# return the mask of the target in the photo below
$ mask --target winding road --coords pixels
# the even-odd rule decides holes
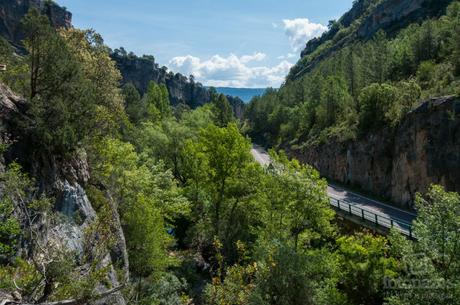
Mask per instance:
[[[417,214],[400,209],[379,201],[369,198],[333,184],[329,184],[327,191],[332,206],[350,220],[359,224],[370,223],[388,229],[394,227],[407,236],[412,237],[412,222],[416,217]],[[251,153],[256,161],[263,166],[268,166],[271,162],[270,157],[265,149],[257,145],[253,145]]]

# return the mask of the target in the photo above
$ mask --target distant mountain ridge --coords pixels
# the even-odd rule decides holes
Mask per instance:
[[[265,88],[241,88],[221,87],[216,87],[216,92],[231,96],[238,97],[246,103],[250,102],[251,99],[256,96],[260,96],[264,94],[267,89]]]

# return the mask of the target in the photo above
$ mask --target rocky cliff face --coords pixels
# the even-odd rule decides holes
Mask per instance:
[[[42,249],[64,249],[76,255],[76,264],[84,270],[89,262],[81,263],[83,257],[91,257],[93,249],[88,249],[87,242],[87,229],[97,221],[97,215],[85,192],[85,187],[88,182],[90,175],[85,152],[81,151],[73,156],[64,158],[56,156],[31,154],[27,144],[27,139],[23,137],[14,122],[18,116],[22,116],[27,105],[26,101],[15,94],[8,88],[0,82],[0,144],[5,136],[9,137],[10,147],[4,155],[0,155],[0,172],[3,172],[8,164],[14,161],[19,163],[37,183],[38,191],[54,199],[53,212],[57,215],[59,220],[47,223],[41,221],[35,224],[37,233],[36,240],[43,245]],[[124,260],[120,257],[111,257],[110,252],[124,252],[117,249],[107,249],[105,256],[100,263],[101,268],[108,268],[107,281],[111,287],[119,287],[118,277],[112,265],[112,260]],[[98,304],[113,304],[122,305],[127,304],[120,292],[112,294],[98,302]],[[95,288],[102,294],[109,289],[102,284]],[[23,244],[20,252],[30,254],[29,245]],[[19,203],[15,203],[16,209],[20,212]],[[31,224],[21,224],[26,228]],[[124,244],[124,237],[121,237],[122,241]],[[33,196],[31,193],[26,196]],[[0,191],[2,186],[0,181]]]
[[[166,84],[170,95],[171,104],[176,105],[182,103],[186,104],[193,108],[195,108],[210,100],[210,96],[208,90],[199,83],[192,82],[186,77],[180,74],[168,71],[166,67],[159,67],[152,56],[148,56],[138,57],[134,55],[123,55],[114,51],[112,58],[116,62],[118,67],[122,74],[124,84],[131,82],[139,91],[142,94],[146,92],[150,81],[153,81],[159,84]]]
[[[125,54],[118,49],[110,55],[116,63],[123,77],[123,84],[131,82],[139,91],[142,94],[146,92],[149,82],[153,81],[159,84],[166,84],[170,97],[171,105],[185,104],[192,108],[196,108],[211,101],[210,91],[200,83],[194,81],[193,78],[188,78],[182,74],[170,72],[166,67],[160,67],[155,61],[154,56],[147,56],[139,57],[132,54]],[[226,96],[232,106],[237,117],[242,117],[244,102],[240,99],[236,97]]]
[[[361,25],[357,32],[357,36],[360,38],[369,39],[379,30],[384,30],[390,34],[412,23],[431,17],[439,16],[445,9],[452,0],[385,0],[373,11],[371,15],[367,17]]]
[[[51,1],[37,0],[2,0],[0,3],[0,36],[5,38],[16,47],[20,46],[24,37],[20,22],[30,9],[34,7],[39,9],[44,14],[48,16],[53,26],[57,28],[62,27],[68,28],[71,27],[72,15],[70,12]]]
[[[310,147],[302,151],[291,151],[292,155],[302,161],[310,164],[317,168],[323,176],[342,183],[359,187],[364,190],[388,199],[404,207],[413,207],[413,200],[417,192],[424,193],[432,183],[445,186],[447,190],[460,192],[460,98],[449,97],[427,101],[416,109],[409,113],[397,129],[393,131],[386,129],[370,135],[363,139],[343,143],[333,142],[323,145]]]

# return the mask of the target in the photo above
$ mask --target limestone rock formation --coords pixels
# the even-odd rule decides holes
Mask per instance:
[[[193,109],[210,102],[211,100],[210,90],[198,82],[194,81],[193,77],[187,77],[179,73],[174,73],[165,67],[160,67],[155,61],[154,57],[145,55],[141,57],[132,54],[128,54],[122,49],[112,53],[111,57],[117,64],[117,66],[121,73],[123,78],[123,84],[128,83],[132,83],[139,91],[142,94],[146,92],[149,82],[153,81],[159,84],[165,84],[168,89],[170,97],[170,101],[172,105],[185,104]],[[240,98],[227,96],[229,102],[232,106],[236,117],[242,117],[244,103]]]
[[[379,30],[383,30],[390,34],[410,24],[430,17],[439,16],[452,0],[386,0],[379,4],[369,17],[367,17],[361,25],[357,32],[357,36],[360,38],[369,39]]]
[[[8,87],[1,83],[0,84],[0,132],[5,132],[8,127],[12,117],[18,113],[20,113],[18,109],[24,107],[25,103],[25,100],[11,91]]]
[[[71,28],[72,14],[62,7],[52,1],[36,0],[2,0],[0,6],[0,35],[6,39],[16,47],[20,46],[24,37],[20,22],[22,19],[32,7],[38,8],[41,12],[48,16],[53,26],[57,28],[60,27]]]
[[[7,87],[0,83],[0,134],[3,138],[7,134],[11,145],[4,157],[0,156],[0,171],[4,171],[5,167],[13,161],[20,163],[23,169],[27,170],[32,178],[36,181],[39,192],[55,199],[52,212],[59,216],[59,221],[48,222],[42,221],[33,224],[33,228],[38,232],[35,238],[40,243],[44,245],[54,245],[49,249],[64,249],[75,255],[77,266],[84,256],[91,257],[91,251],[85,243],[88,228],[97,221],[98,216],[86,194],[85,187],[89,179],[90,175],[85,152],[81,151],[73,156],[64,158],[59,156],[30,154],[27,143],[27,138],[22,136],[20,129],[16,128],[14,122],[17,117],[23,115],[23,111],[27,106],[27,102],[15,94]],[[107,281],[112,288],[120,285],[117,275],[112,265],[113,259],[124,261],[126,257],[111,257],[111,253],[123,253],[123,249],[106,249],[105,257],[99,264],[103,267],[108,267]],[[113,304],[122,305],[127,304],[120,292],[116,292],[98,301],[98,304]],[[24,243],[20,252],[26,255],[31,253],[28,243]],[[101,294],[109,289],[101,283],[96,289]],[[125,243],[123,235],[119,244]],[[26,227],[31,224],[21,224]],[[114,213],[117,217],[119,213]],[[119,219],[114,221],[119,223]],[[0,182],[0,191],[2,186]]]
[[[182,103],[186,104],[192,108],[195,108],[210,100],[210,96],[208,90],[199,83],[196,83],[184,76],[178,73],[174,73],[170,71],[165,67],[160,67],[155,61],[154,56],[147,56],[139,57],[132,54],[127,55],[119,52],[114,52],[111,57],[116,63],[123,77],[123,83],[132,83],[139,91],[142,94],[146,92],[150,81],[153,81],[159,84],[165,84],[168,88],[171,102],[174,106]]]
[[[408,114],[396,130],[385,129],[359,140],[342,143],[333,141],[327,144],[309,147],[301,151],[297,150],[289,152],[302,161],[310,164],[317,168],[323,176],[342,183],[358,187],[366,191],[385,198],[404,207],[412,207],[416,192],[425,193],[431,184],[440,184],[450,191],[460,192],[460,98],[446,97],[427,101]]]

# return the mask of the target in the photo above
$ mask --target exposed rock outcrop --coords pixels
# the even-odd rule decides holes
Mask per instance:
[[[384,30],[390,35],[396,31],[406,26],[411,23],[426,19],[428,17],[435,17],[441,15],[445,9],[453,0],[384,0],[367,15],[365,15],[373,1],[365,0],[354,1],[353,7],[340,18],[338,22],[341,26],[347,28],[354,22],[360,18],[364,18],[356,32],[354,38],[363,39],[370,39],[374,34],[380,30]],[[315,38],[307,42],[305,49],[301,53],[301,57],[307,56],[315,51],[320,45],[333,38],[340,28],[338,27],[332,27],[329,31],[325,32],[320,38]]]
[[[208,90],[199,83],[192,82],[186,77],[178,73],[174,73],[170,71],[165,67],[160,67],[155,61],[154,56],[148,56],[138,57],[132,54],[128,55],[124,55],[114,52],[111,57],[116,63],[123,77],[123,83],[132,83],[139,91],[142,94],[146,92],[150,81],[153,81],[159,84],[165,84],[168,88],[171,102],[174,106],[183,103],[191,107],[195,108],[210,100],[210,96]]]
[[[21,20],[26,15],[30,8],[34,7],[40,10],[44,14],[48,16],[52,25],[57,28],[61,27],[70,28],[72,20],[72,14],[62,7],[52,1],[36,0],[2,0],[0,6],[0,36],[5,38],[16,47],[20,46],[24,37],[23,31],[21,27]]]
[[[357,31],[357,35],[359,38],[370,39],[378,30],[383,30],[390,34],[406,26],[411,23],[418,22],[430,17],[438,17],[453,0],[385,0],[373,10],[372,14],[366,18]]]
[[[78,260],[82,260],[85,255],[92,255],[91,251],[85,243],[87,231],[90,227],[97,219],[97,215],[82,186],[77,183],[71,184],[66,179],[62,185],[60,196],[56,202],[56,210],[65,217],[61,222],[48,230],[47,238],[61,245],[73,253],[75,253]],[[99,262],[100,268],[108,268],[107,280],[111,287],[118,287],[120,282],[112,263],[113,261],[108,250],[103,259]],[[97,301],[97,304],[104,305],[126,305],[123,295],[119,292],[115,292],[107,297]],[[106,285],[99,283],[96,288],[98,293],[105,293],[108,289]]]
[[[159,84],[165,84],[168,89],[170,97],[170,101],[172,105],[185,104],[193,109],[210,102],[211,98],[210,90],[198,82],[195,82],[192,77],[189,78],[179,73],[174,73],[170,71],[165,67],[160,67],[155,61],[154,56],[145,56],[139,57],[133,54],[127,54],[122,50],[117,50],[110,55],[116,63],[123,77],[123,84],[128,83],[132,83],[139,91],[142,94],[146,92],[150,81],[153,81]],[[229,103],[232,105],[235,115],[242,118],[244,103],[240,98],[227,96]]]
[[[310,164],[317,168],[323,176],[347,184],[359,187],[366,191],[388,199],[405,207],[413,207],[413,200],[417,192],[424,193],[431,184],[440,184],[450,191],[460,192],[460,98],[448,97],[426,101],[408,114],[396,130],[385,129],[356,141],[350,141],[342,143],[333,141],[327,144],[289,152],[300,160]]]
[[[71,157],[30,154],[27,143],[27,139],[22,136],[14,121],[23,114],[24,110],[27,106],[27,102],[15,94],[7,87],[0,83],[0,135],[9,137],[10,147],[4,157],[0,154],[0,171],[4,171],[5,167],[12,161],[19,162],[36,182],[40,193],[44,193],[49,197],[55,199],[53,211],[58,217],[59,221],[46,222],[41,220],[33,224],[33,228],[37,231],[36,242],[46,245],[53,245],[52,249],[63,249],[75,255],[77,265],[82,264],[81,268],[84,269],[88,262],[83,263],[83,257],[92,257],[92,250],[86,245],[88,230],[97,220],[98,216],[86,194],[85,188],[90,176],[86,155],[83,150]],[[112,265],[111,251],[123,254],[123,250],[114,251],[110,249],[103,250],[104,257],[99,264],[101,268],[108,267],[107,281],[112,288],[120,285],[118,277]],[[121,292],[117,291],[98,301],[98,304],[113,304],[122,305],[126,304]],[[33,252],[25,242],[20,252],[28,256]],[[105,285],[100,284],[96,289],[101,295],[109,289]],[[124,236],[120,236],[118,243],[125,244]],[[114,259],[122,261],[127,257],[118,257]],[[23,227],[31,227],[29,223],[24,223]],[[120,219],[113,219],[114,223],[119,223]],[[118,213],[114,212],[114,217],[118,217]],[[44,251],[52,251],[45,247]],[[17,210],[25,209],[20,206]],[[28,198],[33,194],[27,194]],[[120,233],[116,232],[118,238]],[[0,182],[0,191],[2,186]]]
[[[0,84],[0,132],[5,132],[8,128],[8,127],[11,122],[12,117],[19,113],[19,108],[23,108],[25,105],[25,100],[11,91],[8,87],[1,83]]]

